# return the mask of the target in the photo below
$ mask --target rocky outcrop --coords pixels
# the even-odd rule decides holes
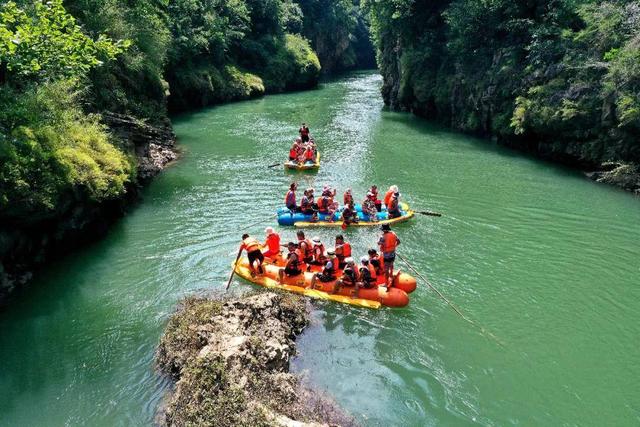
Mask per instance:
[[[153,177],[161,171],[171,162],[177,159],[178,155],[175,145],[176,138],[168,117],[154,127],[133,117],[114,113],[106,113],[102,115],[103,119],[113,133],[128,144],[131,150],[135,152],[138,161],[137,170],[138,179],[143,181]]]
[[[638,195],[640,195],[640,166],[633,164],[627,164],[615,162],[607,162],[602,164],[600,170],[592,172],[586,172],[585,175],[589,178],[597,182],[613,185],[617,186],[625,190],[633,192]]]
[[[308,324],[308,312],[304,301],[297,296],[281,293],[264,292],[244,298],[225,301],[214,298],[187,298],[170,320],[157,351],[157,363],[160,369],[177,381],[158,417],[159,424],[170,426],[301,426],[353,425],[353,421],[339,410],[331,400],[302,386],[298,378],[289,372],[289,361],[296,351],[294,339]]]
[[[168,119],[154,126],[150,125],[132,117],[111,113],[105,113],[102,118],[115,136],[119,138],[126,149],[137,157],[137,180],[128,184],[126,191],[121,198],[103,201],[99,203],[90,201],[82,194],[71,193],[66,196],[66,200],[49,215],[38,219],[6,220],[0,221],[0,305],[6,302],[7,298],[12,292],[28,283],[38,267],[59,257],[80,246],[103,236],[114,221],[122,216],[128,206],[137,199],[140,185],[156,175],[177,157],[176,138]]]

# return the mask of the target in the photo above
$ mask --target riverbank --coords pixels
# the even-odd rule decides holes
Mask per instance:
[[[289,372],[290,359],[296,354],[295,339],[309,323],[309,308],[302,298],[284,293],[262,292],[249,296],[229,300],[213,297],[188,297],[181,302],[178,310],[171,318],[161,340],[156,357],[157,366],[174,380],[175,386],[165,400],[157,419],[160,425],[171,426],[191,425],[195,426],[214,425],[221,427],[242,425],[251,426],[286,426],[353,425],[353,421],[348,417],[329,399],[303,386],[299,378]]]

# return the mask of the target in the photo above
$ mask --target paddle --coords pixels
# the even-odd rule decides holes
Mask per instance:
[[[420,214],[424,215],[429,216],[441,217],[442,215],[441,213],[430,211],[416,211],[414,212]]]
[[[229,287],[233,277],[234,276],[237,263],[240,257],[242,252],[242,248],[240,248],[238,252],[237,256],[233,265],[231,273],[230,273],[228,281],[225,288],[225,292],[227,291]]]
[[[266,167],[271,168],[281,165],[280,163],[275,163],[277,164],[273,164]]]

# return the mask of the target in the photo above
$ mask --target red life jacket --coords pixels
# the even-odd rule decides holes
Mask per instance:
[[[384,205],[388,207],[388,206],[390,203],[394,192],[392,190],[388,190],[384,197],[383,203],[384,201]]]
[[[335,247],[335,254],[337,258],[341,261],[342,261],[346,258],[351,256],[352,253],[351,246],[347,241],[340,246]]]
[[[276,253],[280,252],[280,237],[277,233],[273,233],[268,236],[266,240],[266,244],[268,248],[271,253]]]
[[[296,158],[298,154],[296,148],[291,148],[290,150],[289,157],[292,158]]]
[[[314,160],[314,155],[313,150],[307,149],[304,154],[305,160]]]

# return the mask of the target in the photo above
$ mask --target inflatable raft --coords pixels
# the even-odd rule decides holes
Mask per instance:
[[[343,287],[335,294],[330,293],[333,289],[336,281],[324,282],[317,280],[313,288],[311,288],[311,278],[321,268],[314,266],[311,272],[306,272],[294,277],[284,277],[283,283],[278,283],[278,273],[282,265],[263,263],[264,274],[252,277],[250,271],[247,258],[242,258],[235,264],[235,272],[244,279],[252,283],[271,289],[278,289],[296,293],[313,298],[333,301],[368,308],[378,308],[382,305],[390,307],[403,307],[409,304],[408,294],[417,288],[415,279],[409,275],[402,273],[397,274],[394,280],[394,285],[390,288],[379,286],[369,289],[360,289],[356,298],[354,287]],[[338,270],[337,278],[342,274]]]
[[[290,161],[285,162],[284,165],[285,169],[292,170],[297,170],[301,171],[308,170],[315,170],[319,169],[320,165],[320,154],[318,150],[316,153],[316,158],[314,163],[306,162],[300,164],[296,162]]]
[[[312,214],[294,213],[285,207],[278,209],[277,215],[278,219],[278,224],[283,226],[310,227],[341,227],[343,223],[340,219],[343,208],[339,208],[337,212],[333,214],[333,221],[330,221],[329,214],[319,214],[317,222],[312,221]],[[400,203],[401,213],[401,217],[389,218],[387,210],[383,210],[377,213],[375,222],[369,216],[363,213],[360,205],[356,205],[356,209],[359,221],[356,223],[350,223],[349,226],[378,226],[383,224],[387,224],[391,225],[406,221],[413,217],[416,213],[405,203]]]

